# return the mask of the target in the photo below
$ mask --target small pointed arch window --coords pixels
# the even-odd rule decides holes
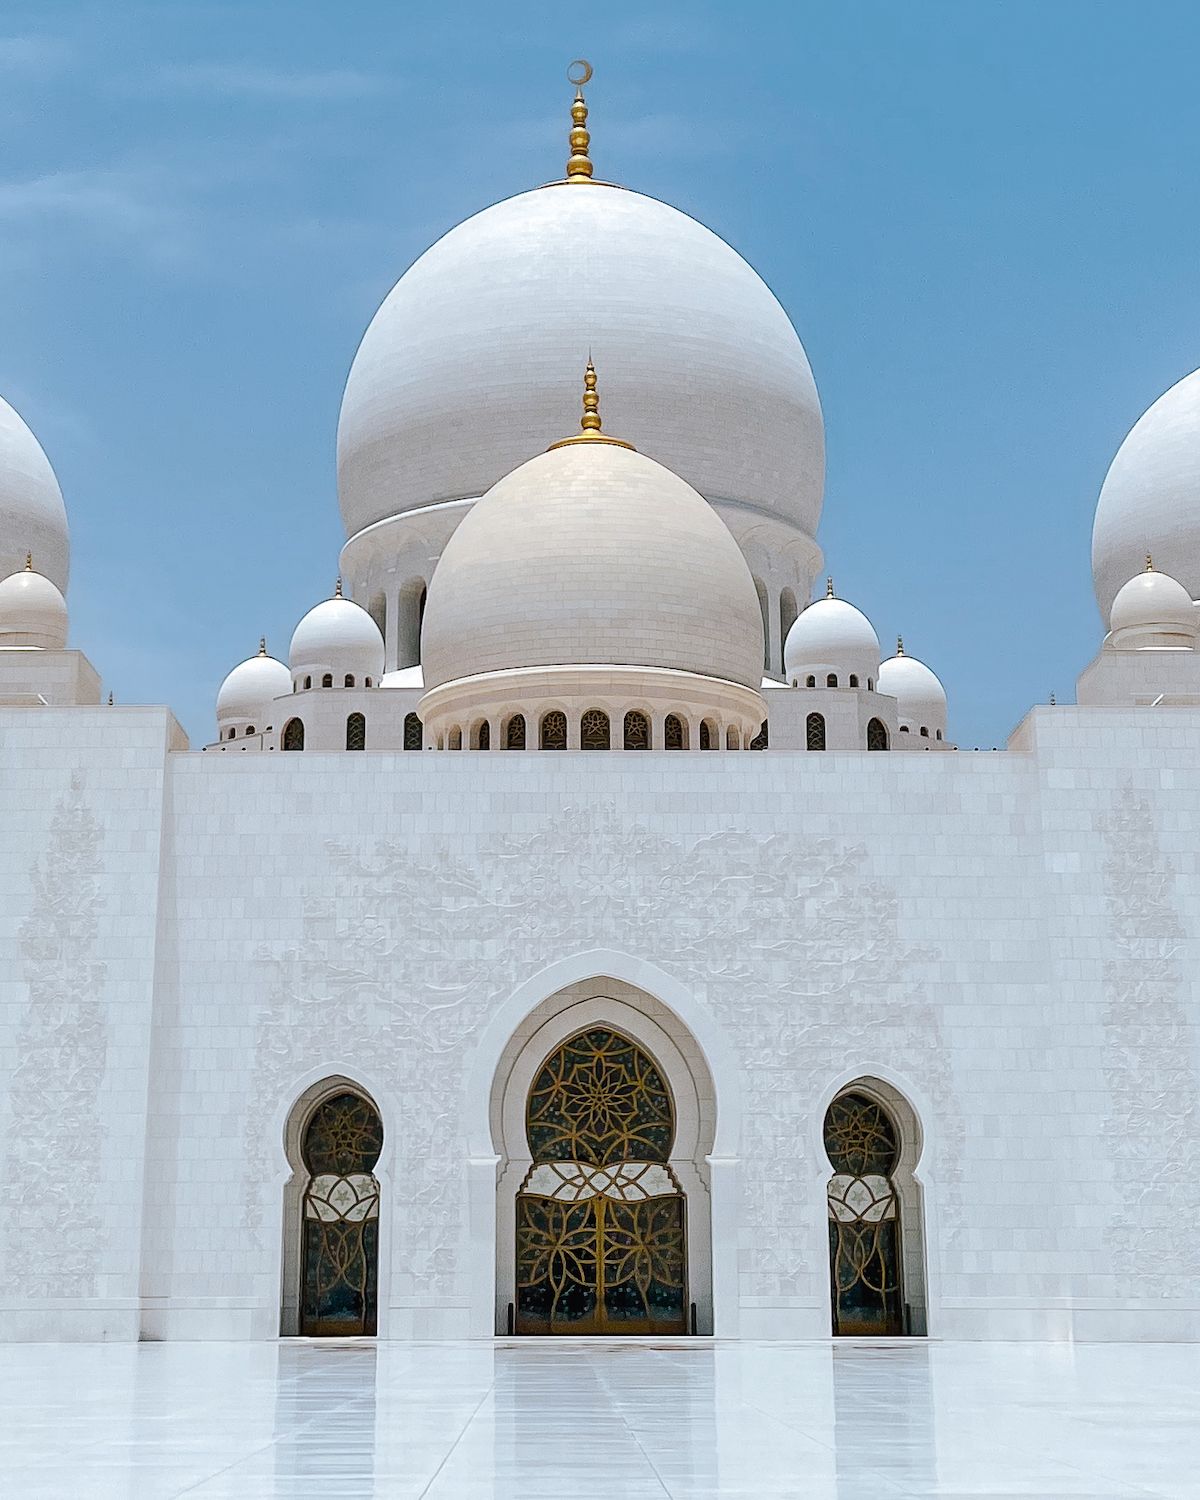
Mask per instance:
[[[506,732],[505,742],[507,750],[524,750],[526,746],[526,723],[524,715],[519,713],[513,715],[509,720]]]
[[[312,679],[311,675],[306,675],[304,679],[304,689],[309,691],[312,687]]]
[[[719,735],[715,723],[709,719],[701,720],[699,735],[699,749],[702,751],[718,749],[719,745]]]
[[[355,678],[353,674],[346,674],[344,678],[344,687],[349,688],[353,688],[355,685]]]
[[[942,741],[943,737],[943,731],[939,728],[936,732],[936,741]]]
[[[806,721],[806,748],[811,751],[824,751],[826,747],[826,728],[825,719],[822,714],[814,712],[808,715]]]
[[[565,713],[555,709],[543,715],[540,728],[540,746],[542,750],[565,750],[567,746],[567,723]]]
[[[633,710],[626,713],[624,720],[623,741],[625,750],[648,750],[650,746],[650,729],[649,722],[645,714],[639,711]]]
[[[879,718],[872,718],[869,722],[867,728],[867,750],[872,751],[885,751],[889,748],[887,728]]]
[[[929,736],[929,731],[927,726],[922,725],[919,732],[921,737],[928,738]]]
[[[587,710],[581,717],[580,726],[580,738],[581,748],[585,750],[609,750],[611,741],[610,721],[607,713],[598,709]]]
[[[245,728],[244,733],[247,736],[253,736],[256,732],[255,726],[250,725]]]
[[[751,741],[749,747],[752,750],[766,750],[769,744],[768,725],[768,721],[764,719],[757,734]]]
[[[855,689],[859,687],[859,677],[855,674],[851,674],[849,677],[849,687]]]
[[[667,714],[664,723],[664,749],[669,750],[685,750],[687,746],[687,736],[685,723],[680,716],[673,714]]]
[[[838,679],[837,674],[831,673],[827,675],[826,684],[828,688],[838,688]]]
[[[365,679],[365,687],[369,689],[373,687],[373,681],[372,677],[368,676]]]
[[[365,716],[361,713],[357,712],[349,715],[346,722],[346,750],[351,751],[365,751],[366,735],[366,725]]]
[[[872,678],[868,677],[867,682],[867,691],[874,691],[875,684]]]
[[[298,718],[292,718],[284,727],[281,743],[282,751],[300,751],[304,749],[305,738],[304,723]]]
[[[322,688],[332,688],[333,684],[333,677],[331,673],[325,673],[322,678]]]
[[[419,716],[414,712],[409,712],[404,718],[403,745],[404,750],[421,750],[423,746],[423,727]]]
[[[816,688],[816,676],[811,674],[806,677],[806,688]]]

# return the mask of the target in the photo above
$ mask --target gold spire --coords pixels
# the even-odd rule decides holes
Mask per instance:
[[[1145,572],[1151,572],[1155,571],[1151,554],[1147,551],[1145,558]]]
[[[571,110],[573,124],[569,136],[571,154],[567,164],[567,182],[589,182],[593,174],[593,165],[588,154],[590,135],[586,127],[588,110],[583,93],[583,87],[593,76],[592,65],[585,59],[576,59],[568,66],[567,79],[577,87]]]
[[[342,580],[341,576],[339,575],[336,580],[335,588],[333,597],[339,599],[343,597]]]
[[[1049,702],[1050,706],[1056,706],[1056,695],[1054,691],[1051,691],[1049,697]]]
[[[826,597],[827,599],[831,599],[835,598],[834,585],[832,576],[831,575],[827,576],[826,585],[827,583]]]
[[[903,640],[901,636],[897,636],[897,645],[896,656],[901,657],[905,655],[904,651]]]
[[[33,567],[32,552],[28,550],[25,565],[25,571],[33,572]]]
[[[267,654],[265,636],[260,637],[260,642],[258,654],[261,657],[265,657]]]
[[[580,432],[550,445],[549,452],[565,446],[586,442],[605,443],[632,450],[633,445],[611,436],[603,432],[599,410],[599,400],[596,371],[590,355],[585,369],[583,403],[583,412]]]
[[[107,703],[110,707],[114,705],[114,695],[112,691],[109,692]]]

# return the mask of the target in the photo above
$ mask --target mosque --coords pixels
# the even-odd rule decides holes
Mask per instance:
[[[1071,704],[1034,706],[999,752],[957,750],[942,683],[910,649],[885,656],[866,612],[838,595],[817,542],[824,478],[823,415],[806,353],[781,304],[739,254],[685,213],[595,175],[579,64],[565,177],[491,206],[449,231],[402,275],[365,332],[346,384],[337,436],[343,546],[338,586],[297,623],[285,661],[260,644],[220,685],[211,744],[193,749],[167,707],[113,705],[86,655],[68,646],[66,510],[51,464],[20,415],[0,402],[0,793],[7,854],[0,868],[0,1338],[19,1339],[479,1338],[572,1334],[745,1338],[1200,1339],[1200,854],[1200,371],[1179,382],[1142,415],[1117,453],[1100,495],[1092,546],[1097,598],[1108,628]]]

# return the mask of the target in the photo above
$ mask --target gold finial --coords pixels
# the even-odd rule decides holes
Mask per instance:
[[[1050,706],[1056,706],[1056,696],[1054,692],[1055,691],[1051,691],[1049,697],[1049,702]]]
[[[108,696],[107,705],[111,707],[114,705],[114,695],[111,690]]]
[[[827,599],[831,599],[835,598],[834,585],[832,576],[831,575],[827,576],[826,585],[827,583],[826,597]]]
[[[33,572],[33,567],[32,552],[28,550],[25,565],[25,571]]]
[[[896,655],[900,657],[904,656],[904,651],[903,640],[901,636],[897,636],[897,646]]]
[[[334,597],[339,599],[343,597],[342,580],[340,575],[336,578]]]
[[[258,656],[265,657],[267,654],[265,636],[261,636],[260,640]]]
[[[592,65],[585,59],[576,59],[568,66],[567,79],[577,87],[571,110],[573,124],[569,136],[571,154],[567,164],[567,182],[589,182],[593,174],[593,165],[588,154],[590,135],[586,127],[588,110],[583,93],[583,87],[593,76]]]
[[[1151,572],[1155,571],[1151,554],[1147,551],[1145,558],[1145,572]]]
[[[592,360],[589,354],[584,377],[583,410],[580,433],[550,445],[550,451],[569,445],[585,442],[606,443],[632,450],[633,445],[611,436],[602,431],[597,384],[597,374]]]

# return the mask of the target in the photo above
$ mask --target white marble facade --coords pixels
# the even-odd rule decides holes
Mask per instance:
[[[465,635],[448,646],[457,701],[488,706],[418,754],[402,746],[428,686],[404,649],[419,588],[455,597],[436,557],[465,513],[521,522],[520,463],[548,446],[518,367],[527,356],[542,380],[579,379],[562,329],[522,356],[522,319],[498,316],[486,362],[512,383],[524,439],[492,411],[507,446],[500,474],[476,442],[462,464],[425,454],[431,490],[379,515],[389,472],[451,421],[448,365],[422,391],[418,364],[389,365],[387,339],[408,339],[405,308],[431,306],[425,295],[388,299],[342,411],[348,590],[365,609],[317,606],[295,638],[290,665],[252,666],[218,704],[219,738],[194,752],[166,708],[105,706],[84,658],[18,643],[0,591],[0,1139],[0,1337],[14,1340],[271,1339],[296,1329],[299,1121],[326,1084],[342,1080],[374,1101],[382,1120],[377,1327],[381,1339],[493,1338],[513,1301],[515,1194],[527,1162],[523,1100],[540,1061],[579,1026],[604,1023],[636,1041],[657,1063],[676,1105],[670,1168],[687,1195],[688,1287],[697,1333],[758,1339],[825,1337],[832,1327],[823,1118],[838,1091],[861,1079],[899,1128],[905,1288],[914,1330],[943,1338],[1200,1339],[1200,1017],[1194,981],[1200,925],[1200,704],[1191,627],[1175,619],[1170,650],[1150,604],[1085,672],[1078,704],[1034,708],[1002,752],[953,751],[938,680],[902,654],[883,664],[863,616],[853,643],[820,631],[820,680],[807,687],[802,629],[783,664],[793,585],[807,598],[816,574],[822,440],[808,361],[750,268],[690,220],[678,265],[667,210],[621,193],[639,296],[699,265],[700,304],[674,306],[664,339],[732,282],[773,335],[758,366],[738,336],[736,300],[711,319],[696,391],[705,448],[694,468],[655,436],[656,407],[621,396],[640,448],[682,475],[730,526],[721,543],[738,639],[620,663],[590,654],[622,574],[616,552],[539,604],[544,632],[570,621],[566,656],[531,648],[526,749],[505,753],[511,717]],[[538,750],[538,717],[604,674],[674,676],[690,752],[713,714],[715,754],[664,750],[666,697],[654,698],[651,752],[592,754]],[[558,235],[609,233],[612,274],[594,257],[597,362],[610,301],[613,363],[641,330],[620,282],[620,223],[588,215],[611,187],[570,181],[469,221],[493,255],[517,261],[532,217],[549,212]],[[66,532],[40,488],[23,513],[19,463],[9,455],[0,550],[19,571],[26,520],[55,531],[65,584]],[[705,490],[793,478],[806,473],[791,514],[773,490],[752,527],[753,495]],[[719,715],[733,692],[767,709],[767,749]],[[1200,568],[1200,499],[1193,498],[1190,541],[1173,519],[1171,547]],[[710,386],[730,364],[729,405],[714,442]],[[349,753],[340,736],[353,712],[367,719],[365,753]],[[786,434],[770,463],[748,462],[742,442],[774,443],[773,424]],[[286,753],[285,723],[307,719],[301,753]],[[656,637],[623,619],[625,655]],[[660,385],[662,360],[643,358],[635,378]],[[613,750],[622,748],[620,702],[613,698]],[[406,571],[424,546],[429,577]]]

